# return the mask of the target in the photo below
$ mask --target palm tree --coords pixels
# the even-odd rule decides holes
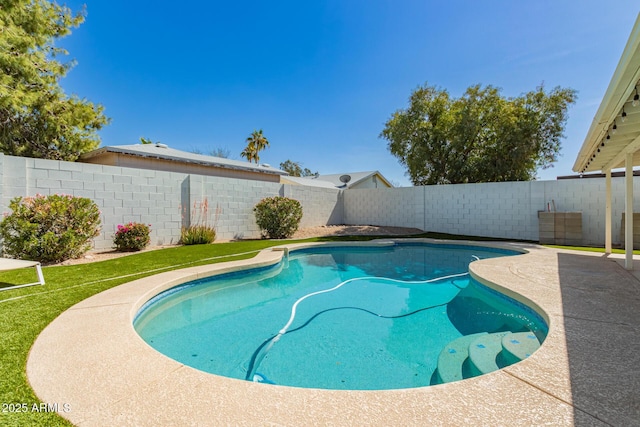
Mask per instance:
[[[269,146],[269,142],[263,134],[262,128],[261,130],[252,132],[252,133],[247,139],[247,145],[243,151],[241,152],[241,156],[246,158],[250,162],[254,160],[256,164],[259,163],[259,152],[263,150]]]
[[[248,162],[251,162],[255,160],[256,163],[258,163],[259,157],[256,150],[255,146],[251,144],[248,144],[242,152],[240,153],[241,157],[242,157],[246,158]]]

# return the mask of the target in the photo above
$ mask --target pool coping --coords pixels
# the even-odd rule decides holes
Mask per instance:
[[[637,407],[624,411],[624,402],[604,410],[595,401],[590,409],[591,397],[577,394],[575,369],[570,360],[567,339],[573,332],[568,330],[562,275],[554,265],[564,251],[523,243],[448,241],[428,239],[382,239],[368,242],[301,243],[263,250],[251,259],[176,270],[129,282],[93,296],[71,307],[44,329],[33,345],[27,363],[28,380],[42,402],[59,405],[61,415],[77,425],[87,426],[118,425],[265,425],[331,424],[336,425],[384,425],[453,424],[514,425],[548,424],[561,425],[610,423],[624,425],[637,418]],[[470,272],[476,279],[536,309],[549,324],[549,333],[541,348],[525,360],[496,372],[463,381],[421,388],[375,391],[351,391],[308,389],[260,384],[208,374],[166,357],[149,346],[135,332],[132,321],[139,308],[154,295],[179,284],[217,274],[270,265],[280,262],[286,251],[314,246],[365,246],[389,244],[402,241],[497,247],[527,252],[520,255],[487,259],[470,263]],[[637,281],[616,264],[598,254],[579,254],[587,270],[599,263],[631,283],[638,290]],[[619,322],[623,328],[628,322]]]

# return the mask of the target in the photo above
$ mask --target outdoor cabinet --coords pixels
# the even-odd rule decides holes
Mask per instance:
[[[582,231],[582,216],[581,212],[548,212],[538,211],[539,225],[539,240],[540,244],[570,245],[574,245],[578,246],[583,244]]]

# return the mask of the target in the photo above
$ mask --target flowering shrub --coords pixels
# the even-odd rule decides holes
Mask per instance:
[[[118,225],[114,238],[114,242],[115,248],[119,251],[138,251],[146,247],[150,241],[149,232],[150,234],[150,225],[134,222],[130,222],[125,225]]]
[[[255,214],[257,224],[261,230],[263,236],[274,239],[279,239],[291,237],[297,230],[303,214],[301,205],[297,200],[284,197],[276,196],[261,200],[253,209]]]
[[[0,225],[0,235],[3,240],[3,254],[13,257],[44,262],[57,262],[79,257],[91,248],[91,239],[99,235],[100,231],[100,212],[96,204],[91,199],[56,194],[48,196],[38,195],[34,197],[18,197],[11,200],[9,206],[13,213],[6,214]]]

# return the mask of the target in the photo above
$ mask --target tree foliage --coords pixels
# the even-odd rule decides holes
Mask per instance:
[[[60,81],[73,66],[74,62],[62,62],[59,58],[69,53],[55,45],[57,40],[67,35],[84,21],[84,12],[73,14],[69,8],[44,0],[5,0],[0,7],[0,152],[11,155],[75,161],[80,154],[98,147],[100,141],[96,132],[109,122],[104,115],[102,106],[93,104],[76,96],[67,96],[59,85]]]
[[[542,85],[535,90],[514,98],[504,98],[497,87],[476,85],[469,87],[460,99],[452,98],[447,91],[425,84],[414,91],[409,99],[409,108],[396,111],[387,122],[380,136],[388,141],[388,148],[407,169],[408,174],[414,185],[422,185],[452,183],[518,181],[534,179],[537,168],[548,168],[557,158],[567,118],[568,106],[576,101],[575,90],[558,87],[547,93]]]
[[[225,158],[229,158],[231,153],[229,149],[225,147],[217,147],[209,150],[209,155],[216,157]]]
[[[287,161],[280,163],[280,169],[286,172],[291,176],[298,177],[305,177],[312,176],[317,174],[317,172],[313,172],[307,168],[302,168],[300,163],[289,160],[285,160]]]
[[[209,148],[206,152],[198,147],[194,147],[189,151],[192,153],[202,155],[207,155],[215,157],[224,158],[230,158],[231,153],[229,149],[225,147],[221,147]]]
[[[206,155],[214,157],[229,159],[231,154],[231,152],[228,148],[224,147],[217,147],[213,148],[209,147],[206,151],[198,147],[192,147],[189,151],[192,153],[200,155]]]
[[[269,142],[263,134],[262,128],[261,130],[252,132],[252,134],[246,139],[247,145],[240,155],[245,158],[250,162],[259,163],[259,152],[263,150],[269,146]]]

